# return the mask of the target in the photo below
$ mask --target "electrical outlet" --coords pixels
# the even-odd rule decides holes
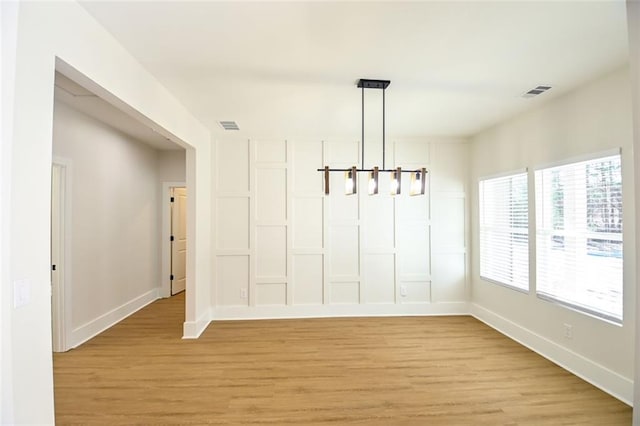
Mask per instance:
[[[248,292],[246,288],[242,288],[241,290],[240,288],[240,298],[245,299],[249,298],[248,297]]]
[[[572,325],[564,323],[564,337],[567,339],[571,339],[573,338]]]
[[[401,285],[400,288],[400,294],[402,297],[406,297],[407,295],[407,289],[406,285]]]

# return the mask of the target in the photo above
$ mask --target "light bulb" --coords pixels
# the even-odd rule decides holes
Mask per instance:
[[[374,169],[370,172],[368,186],[368,191],[369,195],[373,195],[378,194],[378,167],[374,167]]]

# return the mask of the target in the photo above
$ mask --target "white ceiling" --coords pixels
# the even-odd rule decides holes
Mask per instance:
[[[619,0],[606,2],[535,1],[531,2],[267,2],[82,2],[83,6],[108,30],[196,116],[218,136],[224,134],[217,121],[236,120],[241,130],[233,134],[257,138],[358,137],[360,129],[360,91],[354,85],[359,78],[391,79],[387,92],[387,137],[467,136],[545,101],[627,63],[626,4]],[[520,95],[538,85],[554,86],[548,92],[530,100]]]

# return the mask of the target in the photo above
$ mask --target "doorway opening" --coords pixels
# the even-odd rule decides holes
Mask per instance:
[[[166,178],[178,180],[176,187],[186,188],[189,164],[186,160],[187,153],[194,153],[150,127],[146,126],[70,78],[56,70],[54,93],[54,111],[53,158],[51,173],[51,309],[52,345],[54,352],[64,352],[82,344],[158,298],[171,296],[171,285],[164,293],[160,271],[160,252],[162,245],[158,232],[163,216],[158,187]],[[186,259],[186,226],[177,229],[185,235],[177,241],[183,246],[177,248],[174,257]],[[173,272],[180,277],[173,290],[174,294],[186,289],[186,266],[183,262],[182,272]],[[101,206],[118,204],[122,207],[117,214],[108,213]],[[101,149],[89,149],[83,141],[89,140]],[[186,200],[183,196],[183,216],[187,215]],[[73,205],[68,189],[73,182]],[[128,241],[124,246],[118,246],[118,241]],[[71,263],[72,254],[76,263]]]

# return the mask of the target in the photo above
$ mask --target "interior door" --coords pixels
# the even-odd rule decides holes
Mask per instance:
[[[186,188],[176,187],[172,189],[171,222],[171,295],[174,295],[185,290],[186,286],[186,263],[187,247],[186,218],[187,198]]]
[[[53,163],[52,168],[51,226],[51,276],[52,296],[51,300],[52,308],[52,344],[54,352],[61,352],[66,351],[64,313],[64,289],[63,274],[64,266],[63,262],[64,244],[65,190],[66,168],[58,164]]]

